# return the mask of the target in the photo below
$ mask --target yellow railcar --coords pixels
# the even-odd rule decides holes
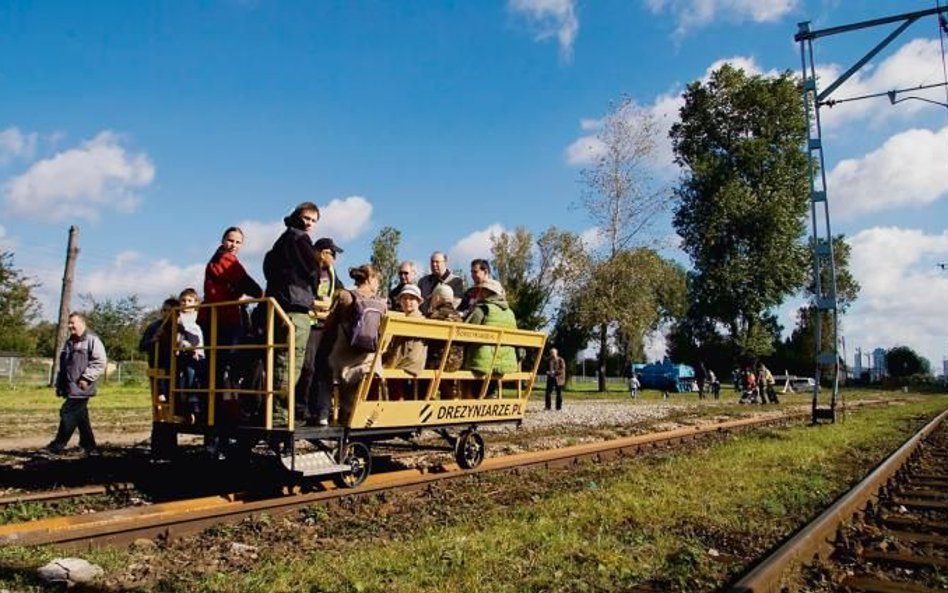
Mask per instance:
[[[200,307],[210,309],[203,348],[178,344],[178,309],[173,312],[164,327],[164,338],[155,345],[154,360],[159,361],[151,371],[153,418],[152,449],[156,456],[169,456],[176,449],[178,434],[204,435],[209,442],[220,446],[220,454],[229,456],[243,453],[265,441],[289,470],[304,476],[332,476],[348,487],[360,484],[371,473],[372,446],[420,448],[415,438],[427,430],[439,435],[446,444],[429,447],[452,451],[459,466],[470,469],[478,466],[485,456],[484,440],[477,428],[486,424],[521,423],[534,385],[546,338],[544,333],[487,326],[404,317],[397,313],[387,313],[380,325],[378,350],[370,355],[369,370],[343,395],[337,386],[334,390],[334,416],[328,426],[306,426],[295,415],[295,394],[292,386],[274,384],[274,367],[278,356],[285,356],[289,370],[294,368],[295,343],[292,322],[272,298],[241,301],[240,306],[256,305],[257,334],[244,337],[238,344],[218,344],[217,309],[239,303],[217,303]],[[450,347],[493,347],[492,371],[501,348],[516,348],[521,371],[483,374],[467,370],[445,371]],[[387,350],[397,338],[415,338],[430,346],[444,346],[440,364],[414,374],[382,364]],[[179,359],[191,358],[198,349],[203,353],[204,368],[197,385],[182,381],[183,369]],[[296,452],[300,440],[311,444],[306,452]],[[397,391],[398,400],[388,396]],[[339,417],[340,406],[346,413]]]

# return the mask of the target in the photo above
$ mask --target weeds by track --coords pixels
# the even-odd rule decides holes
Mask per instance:
[[[517,471],[531,467],[553,467],[567,465],[583,460],[607,460],[653,447],[681,443],[730,431],[800,421],[809,417],[808,413],[788,416],[734,420],[698,428],[692,427],[569,447],[489,458],[475,471],[462,471],[452,464],[426,470],[405,470],[373,475],[361,487],[351,490],[334,488],[329,482],[313,485],[319,491],[296,493],[277,497],[251,498],[241,494],[205,497],[70,517],[61,517],[0,526],[0,544],[32,545],[49,544],[92,546],[129,543],[139,538],[169,538],[193,533],[212,526],[235,522],[253,515],[286,513],[314,504],[327,504],[347,498],[379,494],[387,491],[417,489],[440,481],[460,478],[476,473],[496,471]]]
[[[924,427],[864,479],[812,522],[804,527],[729,589],[733,593],[754,593],[796,590],[819,591],[847,591],[873,593],[931,593],[948,588],[948,424],[946,411]],[[816,562],[802,566],[813,558]]]

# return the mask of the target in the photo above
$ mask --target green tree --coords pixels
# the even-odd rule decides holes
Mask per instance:
[[[145,356],[138,351],[138,346],[146,311],[144,306],[139,303],[137,295],[131,295],[115,300],[110,299],[98,300],[89,294],[79,296],[86,306],[85,313],[89,328],[102,339],[111,360],[120,361],[135,360]]]
[[[764,323],[767,313],[805,286],[809,259],[805,235],[809,196],[807,158],[801,149],[807,133],[799,85],[791,71],[774,77],[748,74],[727,64],[711,74],[707,82],[692,82],[685,91],[680,121],[670,130],[677,162],[685,172],[675,192],[677,200],[673,223],[682,240],[682,248],[693,260],[689,314],[692,319],[707,319],[715,326],[724,327],[735,350],[747,355],[766,355],[774,350],[773,324]]]
[[[582,205],[595,224],[605,243],[605,250],[595,258],[592,278],[607,278],[609,273],[617,270],[619,253],[645,245],[641,239],[656,215],[666,207],[668,196],[667,188],[656,182],[653,173],[655,169],[657,123],[650,112],[639,107],[628,97],[613,107],[603,120],[597,136],[601,149],[594,163],[580,173],[583,184]],[[611,326],[626,326],[619,319],[621,313],[614,309],[603,308],[592,314],[583,313],[579,317],[587,323],[595,321],[599,347],[597,371],[599,392],[606,391],[605,383],[610,331]],[[595,283],[596,291],[580,301],[581,305],[588,300],[615,303],[622,300],[618,295],[620,288],[606,281]]]
[[[23,354],[32,354],[36,343],[31,332],[31,325],[40,314],[40,306],[32,291],[38,286],[14,266],[14,256],[12,252],[0,250],[0,350],[14,351]]]
[[[587,257],[580,238],[574,233],[550,227],[534,242],[533,236],[525,227],[519,227],[512,232],[505,232],[491,238],[492,265],[496,278],[504,287],[510,304],[520,328],[536,330],[546,326],[549,321],[547,311],[554,294],[574,284],[582,275],[587,265]]]
[[[40,321],[31,328],[34,344],[34,351],[37,356],[44,357],[53,357],[57,355],[55,351],[57,326],[56,322],[44,321]]]
[[[577,320],[587,327],[606,328],[618,350],[617,354],[624,360],[640,356],[644,351],[644,338],[648,333],[658,330],[662,324],[683,315],[686,305],[686,273],[678,264],[663,258],[651,248],[640,248],[620,251],[614,257],[596,262],[581,288],[579,298],[574,300]]]
[[[381,229],[372,242],[372,254],[370,260],[373,265],[379,270],[381,278],[381,285],[387,290],[392,289],[397,280],[397,274],[399,262],[398,257],[398,249],[401,238],[401,232],[394,227],[386,226]]]
[[[891,377],[897,378],[908,377],[914,375],[931,375],[931,370],[929,361],[919,355],[911,348],[907,346],[897,346],[886,351],[886,368],[887,374]]]

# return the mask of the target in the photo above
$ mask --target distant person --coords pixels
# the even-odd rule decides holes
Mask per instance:
[[[628,379],[628,386],[631,399],[637,399],[641,385],[640,381],[637,374],[633,372]]]
[[[415,284],[416,280],[416,268],[413,262],[406,260],[399,265],[398,274],[398,284],[388,292],[388,306],[390,311],[401,311],[400,305],[398,299],[404,287],[408,284]]]
[[[170,360],[171,352],[170,339],[171,335],[170,320],[172,310],[180,304],[177,298],[167,298],[162,305],[159,318],[148,325],[143,333],[139,343],[139,350],[146,354],[149,369],[170,373]],[[167,395],[170,391],[168,379],[152,379],[152,386],[159,402],[167,402]]]
[[[74,312],[69,315],[68,322],[69,335],[60,354],[59,368],[55,383],[56,395],[65,399],[60,410],[60,423],[54,440],[47,445],[46,449],[49,453],[58,454],[63,452],[76,429],[79,429],[79,445],[87,456],[99,455],[88,412],[88,400],[97,393],[97,381],[106,369],[107,355],[105,348],[100,338],[87,329],[86,320],[82,313]]]
[[[556,391],[556,410],[559,411],[562,407],[562,389],[566,381],[566,362],[559,354],[557,348],[551,348],[550,350],[546,376],[545,403],[545,410],[551,410],[551,397],[554,390]]]
[[[705,389],[707,378],[707,370],[703,361],[700,361],[695,370],[695,377],[698,390],[698,399],[701,400],[705,398]]]
[[[288,342],[288,330],[293,329],[295,340],[294,369],[288,369],[289,354],[285,348],[276,349],[273,373],[277,399],[283,409],[278,413],[282,416],[287,408],[289,390],[294,389],[302,370],[310,329],[309,313],[314,304],[314,289],[319,271],[319,265],[314,253],[314,245],[308,234],[315,226],[320,217],[319,208],[312,202],[302,202],[284,220],[285,230],[266,255],[263,263],[267,296],[274,298],[290,319],[293,328],[287,328],[277,321],[274,325],[274,342]],[[277,419],[277,424],[285,424],[287,420],[283,417]]]
[[[463,279],[453,274],[448,267],[447,258],[446,254],[440,251],[436,251],[431,255],[430,262],[430,267],[431,273],[422,277],[418,282],[418,286],[424,299],[421,309],[423,313],[427,313],[429,306],[430,297],[435,286],[442,284],[447,284],[453,291],[456,307],[464,294],[464,284]]]
[[[713,370],[708,369],[708,380],[713,398],[718,401],[720,394],[721,384]]]
[[[474,259],[471,263],[470,273],[472,281],[472,285],[465,293],[458,308],[459,312],[464,315],[471,310],[478,300],[478,285],[490,278],[491,271],[489,262],[484,259]]]
[[[771,372],[762,362],[758,362],[757,367],[757,383],[760,394],[760,400],[762,404],[768,402],[776,404],[779,402],[775,389],[775,378]]]

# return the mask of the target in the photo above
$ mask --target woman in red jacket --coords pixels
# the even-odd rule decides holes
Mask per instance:
[[[239,261],[237,255],[243,243],[243,231],[237,227],[230,227],[224,232],[220,245],[206,266],[204,285],[204,304],[209,304],[238,300],[245,295],[256,298],[263,297],[263,291],[258,283],[251,278]],[[240,305],[217,306],[216,346],[226,346],[240,344],[244,334]],[[220,351],[218,355],[219,378],[232,383],[236,383],[236,377],[231,376],[229,365],[234,353],[229,351]],[[210,330],[211,319],[210,308],[200,308],[199,321],[205,332],[206,341],[210,342],[212,334]]]

